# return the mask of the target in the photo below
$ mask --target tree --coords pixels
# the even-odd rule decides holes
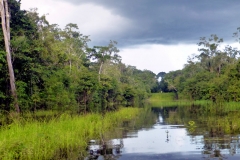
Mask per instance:
[[[161,78],[162,80],[166,74],[165,72],[159,72],[157,75],[157,79]]]
[[[62,33],[63,44],[65,47],[65,52],[66,52],[69,65],[70,71],[71,72],[73,65],[74,60],[77,68],[78,66],[79,68],[79,63],[81,59],[82,58],[83,58],[87,49],[87,42],[88,42],[91,40],[87,37],[89,36],[84,36],[77,31],[78,27],[77,24],[70,23],[66,25],[64,30]]]
[[[100,83],[100,76],[102,72],[102,70],[104,63],[108,61],[115,62],[119,62],[121,61],[121,57],[118,54],[119,51],[115,45],[118,43],[115,41],[110,41],[109,45],[107,46],[94,46],[92,50],[91,48],[89,51],[89,57],[93,59],[93,60],[97,60],[97,61],[99,64],[99,69],[98,73],[99,77],[98,78]]]
[[[209,39],[204,38],[206,37],[201,37],[200,39],[200,43],[199,41],[198,46],[202,46],[204,47],[199,49],[200,55],[198,57],[203,67],[210,72],[214,72],[216,65],[219,66],[218,60],[213,58],[221,55],[221,52],[219,50],[220,43],[224,42],[223,41],[223,39],[219,38],[217,35],[213,34],[212,34]]]
[[[236,32],[233,33],[233,37],[235,37],[237,42],[240,43],[240,27],[238,27]]]
[[[14,99],[14,104],[16,112],[20,113],[20,109],[18,104],[17,93],[15,83],[15,78],[12,63],[11,57],[10,42],[10,14],[8,10],[8,4],[7,0],[1,0],[0,4],[1,16],[2,28],[4,36],[5,46],[6,51],[7,55],[7,61],[9,73],[10,78],[11,92]]]
[[[92,94],[93,96],[94,91],[96,91],[98,83],[96,76],[96,73],[90,72],[86,69],[78,76],[78,77],[76,86],[74,86],[76,90],[76,94],[75,92],[76,98],[79,106],[79,108],[82,103],[84,106],[84,112],[90,111],[87,105],[89,104],[87,104],[91,99]]]

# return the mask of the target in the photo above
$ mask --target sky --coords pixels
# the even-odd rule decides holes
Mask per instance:
[[[224,39],[224,43],[238,46],[239,44],[234,43],[233,33],[236,32],[240,24],[238,17],[240,17],[240,5],[239,0],[203,0],[199,1],[187,0],[21,0],[21,9],[29,10],[31,8],[38,8],[39,15],[47,14],[47,20],[52,24],[57,24],[62,28],[69,23],[74,23],[78,25],[80,32],[84,35],[90,35],[91,40],[90,45],[108,45],[111,39],[118,42],[119,53],[122,58],[122,62],[128,65],[135,66],[139,69],[143,70],[145,69],[150,70],[155,73],[172,71],[182,69],[187,62],[187,58],[193,54],[198,54],[198,48],[197,44],[200,37],[210,37],[211,34],[215,34]]]

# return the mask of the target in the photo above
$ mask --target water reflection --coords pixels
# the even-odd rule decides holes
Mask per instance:
[[[123,140],[121,139],[112,139],[114,140],[110,140],[102,142],[95,140],[90,140],[89,145],[88,143],[88,148],[87,148],[89,156],[85,158],[86,160],[97,159],[100,157],[102,157],[104,159],[113,160],[118,159],[121,155],[121,150],[123,147]]]
[[[114,144],[114,141],[117,137],[121,142],[121,146],[115,148],[112,146],[120,146],[120,145],[113,145],[109,147],[110,151],[108,152],[100,152],[97,157],[91,157],[97,159],[165,159],[240,159],[240,144],[239,140],[240,132],[240,112],[226,112],[222,110],[213,109],[200,106],[191,106],[179,107],[173,106],[175,107],[166,107],[152,108],[145,111],[143,115],[140,116],[138,120],[124,122],[121,127],[116,129],[117,136],[115,136],[114,132],[108,133],[109,142]],[[104,144],[100,144],[101,150],[104,150]],[[105,146],[107,149],[107,144]]]
[[[166,132],[167,136],[166,140],[167,144],[169,141],[169,134],[168,136],[169,131],[167,129]]]

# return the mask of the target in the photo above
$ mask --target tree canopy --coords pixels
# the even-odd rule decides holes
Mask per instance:
[[[230,45],[222,46],[223,39],[213,34],[209,38],[203,37],[200,38],[200,42],[198,43],[199,49],[199,54],[195,54],[188,58],[188,62],[182,70],[173,71],[166,74],[163,79],[159,84],[159,89],[167,92],[172,91],[176,91],[182,98],[187,99],[197,100],[228,101],[240,101],[240,86],[239,84],[240,72],[239,68],[240,64],[240,60],[239,58],[240,52],[238,49],[231,46]],[[234,33],[235,38],[238,32]]]
[[[95,46],[91,49],[88,45],[90,38],[79,31],[77,24],[72,23],[66,24],[65,28],[61,28],[56,24],[50,24],[47,20],[45,15],[40,16],[35,8],[28,11],[20,10],[21,1],[9,0],[11,35],[10,39],[12,55],[12,63],[15,75],[18,101],[21,111],[34,111],[42,109],[52,110],[84,112],[108,110],[116,109],[118,104],[127,105],[133,105],[139,101],[146,99],[151,91],[157,84],[156,75],[150,71],[145,70],[143,71],[139,70],[135,67],[126,65],[121,62],[121,58],[118,53],[120,52],[117,46],[117,42],[112,40],[105,46]],[[10,92],[10,86],[7,66],[6,55],[3,38],[0,38],[0,110],[4,110],[8,111],[13,110],[13,98]],[[2,28],[0,34],[3,36]]]

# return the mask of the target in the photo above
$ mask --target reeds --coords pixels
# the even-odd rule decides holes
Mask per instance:
[[[9,125],[2,126],[0,130],[0,159],[22,159],[26,160],[39,159],[62,159],[75,156],[78,157],[85,153],[79,153],[79,151],[83,151],[87,145],[88,140],[95,138],[100,138],[103,133],[110,130],[115,127],[119,124],[124,120],[129,120],[135,117],[139,114],[140,109],[134,108],[123,108],[116,112],[107,113],[103,116],[100,114],[93,114],[78,116],[71,116],[68,114],[63,114],[60,116],[47,121],[26,120],[22,119],[13,123]]]

